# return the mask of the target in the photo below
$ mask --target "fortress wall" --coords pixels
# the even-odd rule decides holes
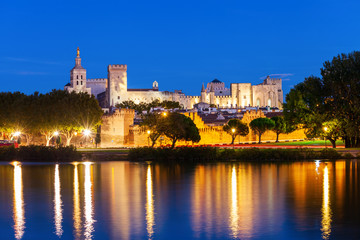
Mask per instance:
[[[200,142],[194,145],[215,144],[231,144],[231,136],[227,133],[222,130],[222,126],[211,127],[205,124],[202,120],[200,116],[195,112],[189,112],[183,114],[191,118],[199,129],[199,131],[201,138]],[[148,136],[146,131],[141,131],[138,126],[130,126],[130,140],[129,144],[132,146],[147,146],[149,142],[151,146],[151,140],[148,140]],[[303,130],[298,130],[288,134],[279,134],[279,140],[284,140],[305,139],[306,137]],[[246,136],[237,136],[235,140],[235,144],[247,142],[258,142],[258,136],[253,133],[250,128],[250,133]],[[262,111],[251,110],[245,113],[243,121],[248,124],[254,119],[260,117],[265,117]],[[262,136],[262,142],[271,141],[276,141],[276,134],[272,131],[266,131]],[[161,145],[171,145],[171,140],[164,137],[161,141]],[[192,142],[179,141],[175,144],[179,146],[184,145],[192,145]],[[160,146],[160,138],[156,145],[156,146]]]
[[[116,109],[114,113],[110,115],[104,115],[102,119],[101,132],[101,147],[116,147],[124,145],[129,144],[130,140],[130,130],[129,132],[130,127],[133,123],[135,114],[135,111],[131,109]]]

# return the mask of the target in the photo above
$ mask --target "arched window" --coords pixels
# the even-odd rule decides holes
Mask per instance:
[[[77,74],[76,79],[79,79]]]
[[[81,81],[81,85],[83,85],[83,81]]]
[[[79,85],[79,81],[77,81],[77,85]]]
[[[256,102],[256,106],[259,107],[260,107],[260,99],[257,99]]]
[[[81,74],[81,79],[83,79],[83,76]]]
[[[269,97],[268,102],[268,106],[271,107],[271,99]]]

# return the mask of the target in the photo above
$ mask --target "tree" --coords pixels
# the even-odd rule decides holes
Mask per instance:
[[[336,148],[336,140],[340,138],[343,134],[340,122],[336,119],[335,119],[323,123],[322,128],[322,134],[320,135],[324,136],[324,138],[329,140],[331,143],[333,148]]]
[[[304,128],[307,137],[317,137],[324,136],[323,128],[323,124],[327,122],[336,121],[336,128],[341,130],[335,134],[340,134],[345,143],[345,147],[360,147],[360,95],[358,94],[360,90],[360,52],[353,52],[348,54],[341,54],[335,57],[330,61],[326,61],[321,69],[322,78],[315,77],[311,76],[293,88],[286,97],[286,104],[284,104],[284,113],[285,117],[291,124],[295,125],[299,128]]]
[[[268,118],[256,118],[250,122],[250,127],[259,137],[259,145],[261,142],[261,135],[267,131],[268,130],[272,130],[275,126],[275,122],[272,120]]]
[[[170,113],[165,117],[163,117],[163,121],[161,121],[161,127],[164,135],[172,140],[172,144],[171,148],[174,148],[177,141],[180,140],[190,141],[195,142],[199,142],[201,138],[198,129],[192,120],[188,117],[182,114],[176,113]]]
[[[234,144],[234,139],[235,141],[236,136],[241,135],[239,136],[244,136],[248,135],[249,131],[249,127],[239,119],[230,119],[227,124],[223,126],[223,130],[232,136],[232,140],[231,144]]]
[[[279,135],[282,133],[286,133],[287,131],[287,125],[285,121],[284,117],[275,116],[270,119],[273,120],[275,124],[275,126],[272,130],[276,133],[276,142],[279,142]]]
[[[154,113],[148,113],[142,117],[142,121],[143,120],[140,126],[141,126],[142,130],[147,133],[148,133],[149,130],[149,137],[152,142],[152,143],[151,147],[154,147],[158,138],[163,134],[164,130],[163,126],[162,125],[164,121],[164,117],[160,114]]]
[[[99,125],[97,128],[96,137],[95,135],[95,139],[96,149],[98,145],[99,144],[101,143],[101,129]]]

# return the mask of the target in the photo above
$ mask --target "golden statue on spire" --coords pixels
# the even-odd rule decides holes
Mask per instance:
[[[80,55],[80,51],[78,46],[77,51],[77,56],[79,59]]]

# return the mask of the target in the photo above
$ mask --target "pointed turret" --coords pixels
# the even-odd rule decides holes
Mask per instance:
[[[210,91],[210,104],[215,104],[215,91],[213,85],[214,84],[211,84]]]
[[[205,89],[204,84],[203,82],[201,92],[205,92]]]
[[[206,102],[206,91],[204,86],[204,82],[202,85],[201,93],[201,97],[200,101],[202,102]]]

